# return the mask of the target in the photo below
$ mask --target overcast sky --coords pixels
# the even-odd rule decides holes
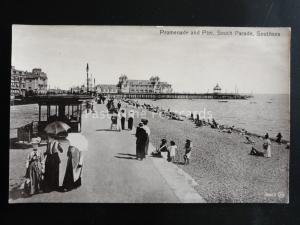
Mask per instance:
[[[192,92],[204,92],[211,91],[218,82],[224,92],[234,92],[236,85],[240,93],[289,93],[290,74],[289,69],[289,50],[290,42],[288,29],[229,28],[163,27],[120,27],[98,26],[42,26],[14,25],[12,32],[12,64],[17,69],[30,71],[37,66],[47,73],[49,86],[67,89],[74,85],[80,85],[86,83],[86,63],[89,62],[90,72],[96,80],[96,84],[117,84],[119,75],[126,74],[131,79],[148,79],[152,76],[159,76],[161,80],[169,82],[175,91]],[[161,30],[185,30],[189,31],[206,29],[214,31],[221,30],[257,31],[258,30],[265,31],[280,32],[280,37],[255,37],[191,35],[159,35]]]

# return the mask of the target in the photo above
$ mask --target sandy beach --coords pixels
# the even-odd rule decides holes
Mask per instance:
[[[162,138],[166,138],[168,142],[173,139],[178,147],[176,159],[178,161],[177,165],[194,178],[198,185],[195,187],[198,192],[207,202],[216,203],[230,203],[239,202],[244,203],[267,202],[288,203],[289,151],[284,144],[280,145],[272,141],[272,157],[268,158],[249,155],[252,145],[244,143],[246,138],[238,133],[224,133],[218,130],[207,127],[196,127],[190,120],[178,121],[159,117],[158,114],[147,111],[147,117],[149,121],[149,126],[151,130],[150,142],[156,147],[158,147]],[[190,164],[186,166],[181,164],[183,160],[184,149],[183,148],[186,138],[192,139],[193,145],[193,149]],[[252,146],[262,151],[263,140],[255,137],[250,137],[256,143]],[[135,126],[137,126],[139,119],[134,119]]]

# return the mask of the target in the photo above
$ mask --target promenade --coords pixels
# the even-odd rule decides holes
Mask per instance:
[[[166,161],[164,158],[156,158],[148,157],[142,161],[135,160],[135,130],[131,131],[125,130],[121,132],[114,131],[110,131],[110,119],[106,118],[93,118],[96,114],[89,114],[82,117],[82,134],[85,135],[89,142],[89,148],[87,152],[84,152],[84,161],[82,182],[82,186],[69,192],[60,192],[42,193],[26,198],[21,197],[18,192],[16,186],[21,178],[25,173],[25,158],[30,149],[26,150],[20,150],[10,149],[10,203],[41,202],[87,202],[110,203],[168,203],[197,202],[202,203],[206,201],[194,190],[193,186],[197,185],[194,180],[175,165]],[[64,149],[64,153],[60,154],[61,159],[60,172],[60,185],[62,183],[67,161],[66,154],[68,143],[62,143]],[[105,105],[96,105],[96,112],[106,110]],[[41,147],[43,151],[46,147]],[[150,146],[150,150],[154,147]]]

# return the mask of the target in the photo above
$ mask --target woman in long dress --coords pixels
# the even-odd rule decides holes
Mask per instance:
[[[46,158],[45,161],[44,185],[45,192],[48,192],[54,190],[58,190],[59,186],[59,166],[61,161],[60,160],[59,153],[57,152],[63,152],[61,145],[58,141],[53,138],[49,136],[48,139],[47,148],[45,153],[44,154]]]
[[[143,123],[140,123],[138,128],[136,130],[136,138],[137,136],[136,145],[136,151],[137,159],[143,160],[145,157],[145,147],[147,139],[147,134],[145,130],[143,128]]]
[[[25,186],[25,192],[28,194],[32,195],[40,192],[42,188],[42,175],[44,167],[44,157],[43,153],[34,146],[33,151],[31,151],[28,155],[26,159],[26,172],[25,179],[26,177]]]
[[[69,191],[70,190],[78,187],[81,186],[81,178],[83,162],[83,156],[82,151],[81,151],[77,148],[73,146],[69,146],[67,154],[68,158],[67,164],[66,171],[63,182],[63,187],[65,191]]]
[[[268,133],[265,135],[265,138],[263,146],[265,150],[265,157],[270,158],[271,156],[271,141],[270,141]]]

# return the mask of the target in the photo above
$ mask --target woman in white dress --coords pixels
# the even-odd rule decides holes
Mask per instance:
[[[263,147],[265,150],[265,157],[270,158],[271,156],[271,141],[270,141],[268,133],[265,135],[264,144],[263,142]]]

